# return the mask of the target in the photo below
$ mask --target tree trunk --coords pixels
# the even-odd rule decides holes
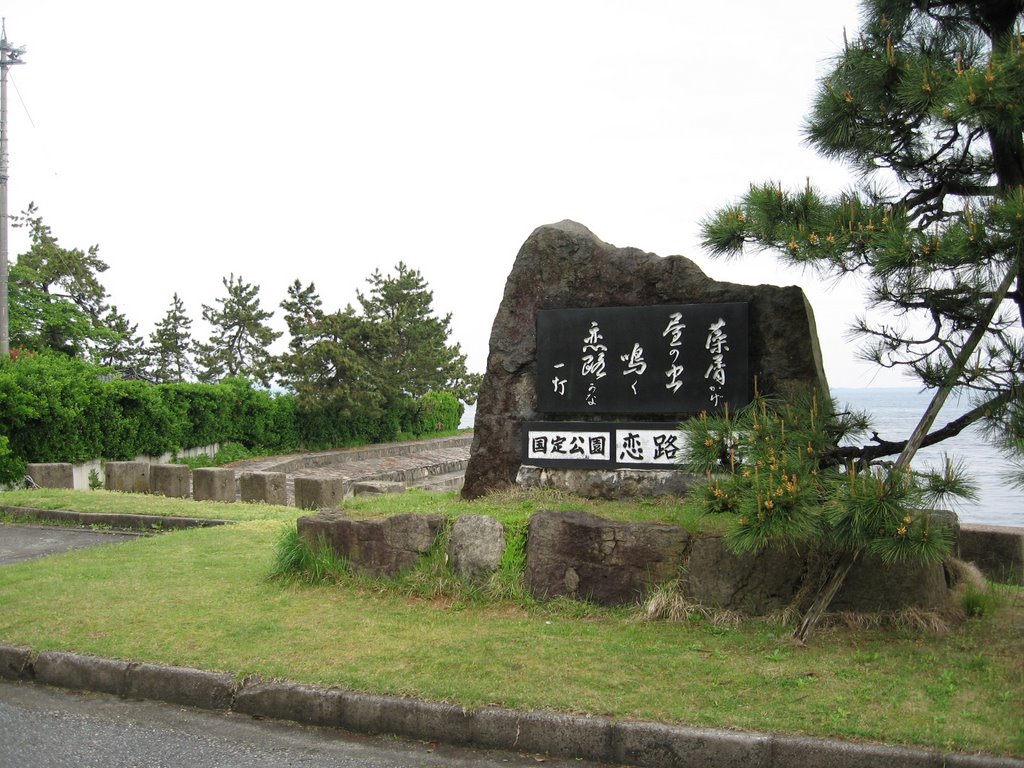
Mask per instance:
[[[852,552],[846,552],[831,566],[828,578],[819,589],[812,604],[805,613],[793,637],[802,644],[806,644],[806,640],[816,627],[844,582],[849,571],[861,554],[862,550],[858,549]]]
[[[984,337],[994,316],[1016,277],[1024,258],[1018,255],[991,299],[988,306],[953,362],[947,374],[890,472],[890,476],[903,471],[907,468],[949,394],[952,390],[976,348]],[[811,635],[843,583],[850,569],[859,557],[863,549],[859,548],[852,552],[844,554],[831,568],[827,579],[819,589],[812,604],[805,613],[803,618],[793,637],[803,644]]]

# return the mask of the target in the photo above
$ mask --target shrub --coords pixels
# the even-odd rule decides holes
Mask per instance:
[[[26,463],[13,454],[9,446],[9,439],[4,435],[0,434],[0,486],[19,482],[24,476]]]
[[[413,417],[410,431],[417,436],[432,433],[453,431],[458,429],[463,411],[463,404],[451,392],[435,392],[431,391],[413,403]]]
[[[403,434],[419,435],[457,429],[463,407],[451,393],[429,393],[419,400],[403,399],[383,408],[368,405],[357,411],[341,411],[328,403],[301,407],[295,396],[256,389],[245,379],[231,378],[217,384],[174,383],[157,385],[114,378],[107,369],[53,353],[19,355],[17,359],[0,361],[0,432],[9,438],[8,452],[20,462],[84,461],[100,457],[119,460],[212,444],[234,442],[254,451],[285,452],[303,447],[317,449],[397,440]],[[4,471],[16,472],[13,465]]]

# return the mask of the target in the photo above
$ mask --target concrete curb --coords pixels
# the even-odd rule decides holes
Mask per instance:
[[[624,721],[543,711],[520,711],[491,707],[467,709],[454,705],[393,696],[375,695],[251,677],[239,683],[230,675],[187,668],[115,660],[59,651],[47,651],[34,655],[30,648],[0,644],[0,678],[34,682],[72,689],[104,692],[134,698],[148,698],[187,706],[345,729],[366,734],[388,734],[455,744],[657,768],[731,768],[738,766],[761,768],[959,768],[1024,768],[1024,760],[774,734],[698,728],[650,722]]]
[[[0,505],[0,512],[9,514],[16,518],[24,518],[30,520],[55,521],[83,526],[98,525],[128,530],[152,531],[157,530],[173,530],[234,524],[235,521],[214,519],[136,514],[104,513],[90,513],[65,510],[52,510]]]

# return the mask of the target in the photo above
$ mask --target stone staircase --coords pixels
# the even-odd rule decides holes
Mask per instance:
[[[401,488],[421,488],[427,490],[449,490],[461,488],[469,458],[472,434],[450,438],[385,444],[358,448],[270,457],[236,462],[230,466],[238,473],[246,471],[282,472],[286,474],[289,503],[294,503],[294,478],[301,477],[340,478],[351,482],[357,493],[378,493]]]

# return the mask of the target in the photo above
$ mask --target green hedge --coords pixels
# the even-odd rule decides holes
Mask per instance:
[[[106,371],[82,361],[52,354],[37,354],[0,362],[0,437],[7,441],[0,440],[0,473],[17,473],[22,462],[84,461],[100,457],[121,460],[216,443],[237,442],[249,449],[279,452],[391,441],[403,436],[458,429],[463,407],[451,393],[430,393],[418,401],[404,401],[370,413],[342,415],[329,407],[301,409],[293,396],[254,389],[246,379],[228,379],[218,384],[153,384],[111,378]]]

